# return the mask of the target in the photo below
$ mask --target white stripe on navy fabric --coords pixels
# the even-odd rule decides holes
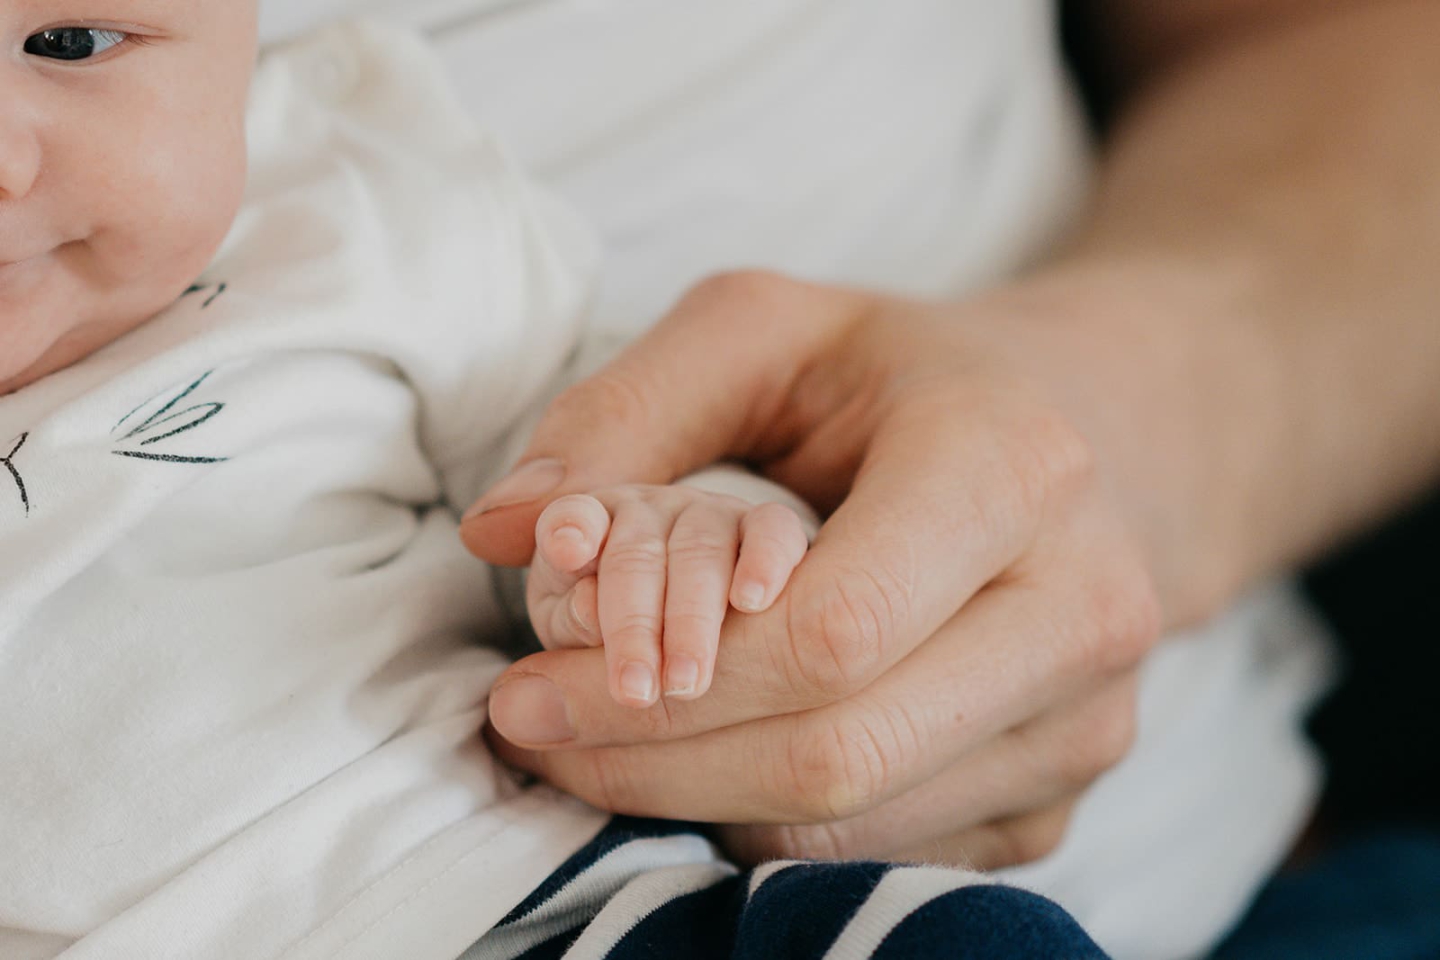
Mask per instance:
[[[794,957],[819,958],[838,940],[856,912],[866,904],[883,877],[895,867],[884,863],[793,862],[772,873],[743,906],[743,914],[737,918],[732,960],[789,960]]]
[[[460,960],[510,960],[559,935],[585,926],[612,902],[617,892],[638,876],[670,867],[700,863],[720,863],[727,875],[735,873],[735,868],[719,862],[713,846],[701,836],[691,833],[678,833],[670,836],[638,839],[616,847],[575,872],[563,886],[525,915],[501,925],[467,951]]]
[[[898,867],[889,871],[880,881],[865,904],[857,911],[825,956],[825,960],[867,960],[899,923],[916,910],[928,902],[955,890],[969,886],[993,884],[992,880],[981,874],[937,867]]]
[[[658,910],[739,873],[731,864],[712,862],[665,868],[648,873],[628,883],[587,927],[565,957],[576,960],[609,957],[636,927]]]
[[[762,885],[781,871],[793,866],[799,865],[803,861],[785,860],[779,860],[766,863],[756,868],[751,872],[748,887],[748,897],[753,898]]]
[[[1058,906],[1031,893],[998,885],[982,874],[934,867],[865,862],[773,861],[746,875],[720,858],[715,848],[690,825],[619,817],[460,960],[781,960],[799,957],[832,960],[905,960],[951,958],[961,943],[972,957],[1061,956],[1075,960],[1105,960],[1105,955]]]

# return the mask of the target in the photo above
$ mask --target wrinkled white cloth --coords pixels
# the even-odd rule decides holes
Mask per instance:
[[[506,660],[475,641],[499,640],[507,628],[486,569],[460,547],[457,512],[499,468],[515,427],[553,381],[575,346],[596,262],[593,237],[557,203],[535,192],[450,96],[419,36],[345,25],[269,56],[256,78],[250,124],[252,171],[248,200],[221,253],[194,291],[153,321],[80,363],[1,399],[0,564],[0,948],[4,960],[262,960],[315,958],[453,960],[604,825],[602,814],[502,769],[478,738],[488,689]]]

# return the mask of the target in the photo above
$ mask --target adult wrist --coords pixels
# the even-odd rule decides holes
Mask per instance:
[[[1281,353],[1254,317],[1259,282],[1244,265],[1202,264],[1157,256],[1075,255],[985,296],[978,305],[984,315],[998,317],[995,333],[1007,346],[1008,359],[1039,384],[1092,445],[1102,487],[1143,548],[1171,628],[1192,624],[1218,612],[1253,579],[1268,571],[1264,546],[1284,517],[1264,516],[1267,453],[1284,424]]]

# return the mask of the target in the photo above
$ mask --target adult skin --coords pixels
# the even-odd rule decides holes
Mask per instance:
[[[1089,219],[1060,257],[1016,282],[963,303],[922,303],[750,273],[704,282],[639,344],[553,405],[524,458],[527,467],[482,499],[462,530],[472,550],[493,562],[528,562],[535,516],[553,497],[624,481],[667,482],[717,458],[743,459],[811,499],[830,517],[782,602],[767,614],[726,621],[714,690],[704,699],[630,711],[609,700],[600,650],[545,652],[514,665],[492,693],[493,740],[507,759],[606,809],[729,823],[725,838],[738,856],[920,856],[989,867],[1036,858],[1059,842],[1076,796],[1123,755],[1134,731],[1135,669],[1162,630],[1209,617],[1257,579],[1294,565],[1389,512],[1440,476],[1440,270],[1440,63],[1433,56],[1440,6],[1431,0],[1197,0],[1184,4],[1115,0],[1093,5],[1125,95]],[[654,564],[655,544],[626,544],[637,567]]]

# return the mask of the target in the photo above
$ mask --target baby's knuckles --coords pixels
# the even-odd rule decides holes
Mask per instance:
[[[705,516],[682,528],[678,525],[668,541],[668,553],[671,563],[703,564],[714,561],[718,558],[733,559],[735,549],[737,524],[735,516],[717,512],[712,516]]]
[[[608,575],[632,576],[653,574],[664,571],[668,554],[667,543],[661,536],[632,529],[621,521],[617,521],[605,548],[601,568],[601,577]]]

